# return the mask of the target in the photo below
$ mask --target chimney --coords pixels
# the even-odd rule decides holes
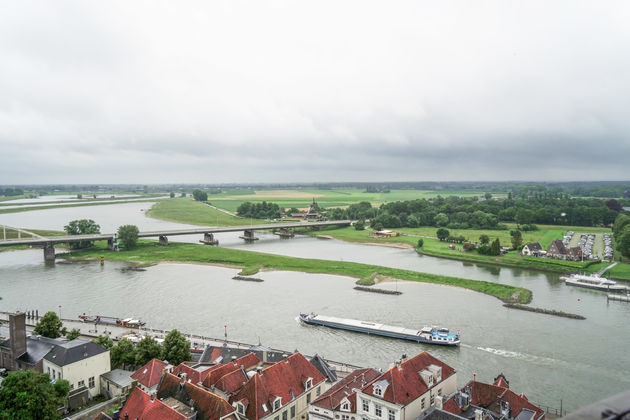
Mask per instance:
[[[396,367],[399,371],[402,370],[402,365],[401,367],[402,362],[401,360],[397,360],[395,363]]]
[[[257,366],[256,371],[259,376],[262,376],[262,372],[263,368],[262,367],[258,367]]]
[[[26,344],[26,318],[25,313],[21,312],[9,315],[9,330],[10,342],[11,358],[13,365],[13,370],[18,370],[17,359],[24,354],[25,354],[27,349]]]
[[[476,409],[474,412],[474,419],[477,420],[482,420],[483,416],[483,411],[480,409]]]
[[[237,364],[237,358],[236,356],[232,356],[231,358],[232,362],[236,367]]]
[[[402,354],[401,360],[404,361],[407,359],[407,354]]]
[[[435,405],[436,409],[442,410],[443,408],[443,397],[441,396],[436,396],[435,399]]]
[[[152,403],[155,399],[156,395],[155,393],[151,393],[150,395],[150,399]]]

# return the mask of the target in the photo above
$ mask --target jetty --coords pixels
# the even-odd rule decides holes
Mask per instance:
[[[626,302],[630,302],[630,295],[616,294],[608,294],[607,296],[608,300],[613,300]]]

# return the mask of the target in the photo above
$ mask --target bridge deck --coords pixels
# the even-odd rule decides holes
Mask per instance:
[[[337,221],[313,222],[281,223],[275,223],[259,225],[253,225],[222,227],[201,227],[197,228],[155,231],[139,232],[138,236],[142,238],[148,237],[185,235],[211,233],[218,233],[235,232],[247,230],[267,230],[285,228],[316,227],[317,226],[345,226],[349,225],[353,222],[349,220],[339,220]],[[113,239],[114,233],[109,234],[75,235],[66,236],[31,238],[0,240],[0,246],[27,245],[40,245],[66,243],[80,241],[89,241],[108,240]]]

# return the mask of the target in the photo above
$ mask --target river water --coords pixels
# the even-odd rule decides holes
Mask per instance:
[[[468,290],[445,286],[406,282],[388,283],[378,287],[402,290],[401,296],[366,293],[352,290],[354,279],[338,276],[283,272],[260,272],[263,283],[243,282],[231,279],[238,270],[211,266],[176,264],[159,264],[143,272],[123,271],[125,264],[107,261],[104,267],[92,262],[46,265],[40,250],[0,252],[0,310],[56,310],[61,305],[62,316],[71,318],[83,312],[116,316],[138,316],[155,328],[173,328],[208,336],[221,337],[227,323],[229,339],[246,342],[260,342],[272,347],[321,354],[325,357],[354,364],[384,368],[404,353],[412,355],[426,349],[458,370],[459,385],[465,384],[475,371],[479,380],[490,381],[501,371],[507,376],[513,389],[538,403],[559,406],[561,398],[565,408],[574,409],[630,387],[628,369],[630,342],[628,335],[629,303],[608,302],[603,293],[567,287],[554,275],[524,270],[501,268],[421,256],[411,250],[354,244],[306,237],[282,240],[271,234],[258,234],[260,240],[246,245],[233,233],[219,235],[221,246],[302,257],[362,262],[529,287],[535,295],[531,305],[581,314],[588,320],[580,321],[506,309],[498,299]],[[91,218],[100,224],[102,232],[113,232],[120,224],[137,224],[140,230],[177,228],[183,225],[148,218],[143,215],[151,203],[129,203],[117,205],[54,209],[0,215],[0,224],[27,228],[60,229],[72,219]],[[442,348],[298,324],[296,318],[301,311],[374,321],[413,328],[433,323],[461,330],[463,343],[459,348]],[[169,238],[197,242],[200,236]]]

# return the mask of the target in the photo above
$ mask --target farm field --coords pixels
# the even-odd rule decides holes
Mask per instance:
[[[162,200],[155,204],[146,214],[150,217],[168,221],[205,226],[237,226],[252,223],[252,219],[245,219],[229,215],[221,211],[215,209],[203,203],[195,201],[190,198],[174,198]],[[254,222],[264,222],[261,220],[253,219]]]
[[[284,208],[294,207],[299,208],[307,208],[314,198],[321,207],[344,207],[367,200],[374,206],[389,202],[401,201],[435,197],[439,195],[444,197],[448,196],[475,197],[483,195],[482,191],[461,191],[453,190],[449,191],[409,190],[393,190],[389,193],[367,193],[360,189],[307,189],[281,190],[265,189],[263,190],[247,190],[250,194],[233,193],[229,190],[220,194],[209,194],[208,199],[215,206],[231,211],[236,211],[239,205],[246,201],[255,202],[267,201],[275,203]]]

